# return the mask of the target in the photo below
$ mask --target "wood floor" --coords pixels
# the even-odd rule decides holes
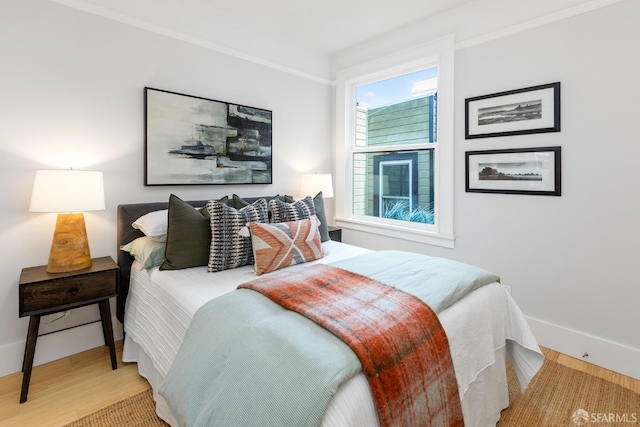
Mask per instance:
[[[629,389],[640,394],[640,381],[592,364],[583,361],[543,347],[540,347],[543,353],[547,359],[576,370],[587,373],[594,376],[602,378],[613,383]]]
[[[103,346],[45,364],[33,368],[27,402],[20,404],[19,399],[22,382],[22,372],[16,373],[0,378],[0,426],[43,427],[55,427],[62,426],[111,404],[150,388],[148,382],[137,373],[137,365],[133,363],[122,363],[122,341],[116,341],[118,370],[112,370],[108,348]]]
[[[112,371],[110,364],[109,353],[106,347],[100,347],[39,366],[33,368],[28,401],[20,405],[19,400],[22,377],[22,373],[16,373],[0,378],[0,427],[16,426],[29,427],[56,427],[64,425],[104,407],[149,388],[147,381],[138,375],[135,363],[126,364],[121,361],[122,341],[118,341],[116,345],[118,356],[118,370]],[[640,393],[640,381],[616,373],[548,349],[542,348],[543,352],[548,359],[578,370],[600,377]]]

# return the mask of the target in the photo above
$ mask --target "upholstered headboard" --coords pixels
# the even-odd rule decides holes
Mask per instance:
[[[132,227],[131,224],[144,214],[154,211],[168,208],[168,202],[154,202],[150,203],[123,204],[117,207],[117,261],[120,268],[120,288],[118,292],[117,303],[117,317],[120,322],[124,322],[124,315],[126,299],[128,295],[131,267],[135,259],[127,252],[120,250],[121,246],[132,241],[137,238],[144,235],[141,231]],[[207,201],[186,201],[194,207],[200,207],[206,205]],[[260,198],[264,198],[269,201],[272,197],[266,197],[243,198],[244,201],[251,203]],[[233,206],[233,199],[229,198],[227,202],[229,206]]]

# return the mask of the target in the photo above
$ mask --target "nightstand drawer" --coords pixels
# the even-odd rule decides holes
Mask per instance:
[[[21,305],[19,315],[22,317],[57,308],[62,310],[78,306],[87,305],[107,297],[116,296],[116,278],[117,270],[112,270],[96,274],[76,276],[53,280],[47,280],[35,283],[20,285],[20,297]]]

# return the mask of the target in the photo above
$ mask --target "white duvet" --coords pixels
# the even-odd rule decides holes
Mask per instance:
[[[521,312],[505,287],[496,282],[476,290],[440,313],[439,317],[449,339],[451,354],[458,383],[466,427],[495,425],[499,417],[500,410],[509,405],[504,360],[506,354],[512,361],[523,389],[542,365],[543,359],[535,339]],[[198,308],[208,301],[233,290],[241,283],[255,278],[252,265],[215,273],[207,273],[206,267],[192,268],[183,270],[161,271],[157,268],[140,271],[134,263],[125,313],[125,330],[126,334],[123,362],[137,362],[140,373],[147,378],[155,390],[169,370],[192,318]],[[365,375],[359,374],[341,388],[331,402],[325,415],[324,426],[374,426],[379,425]],[[327,256],[315,262],[328,263],[367,252],[368,250],[336,242],[330,241],[322,244]],[[172,425],[176,424],[161,397],[155,393],[158,415]]]

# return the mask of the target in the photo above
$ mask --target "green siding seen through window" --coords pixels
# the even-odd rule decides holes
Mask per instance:
[[[433,95],[370,110],[367,113],[367,130],[366,134],[367,146],[373,146],[433,142],[435,138],[435,126],[433,126],[433,112],[435,105],[435,96]]]

